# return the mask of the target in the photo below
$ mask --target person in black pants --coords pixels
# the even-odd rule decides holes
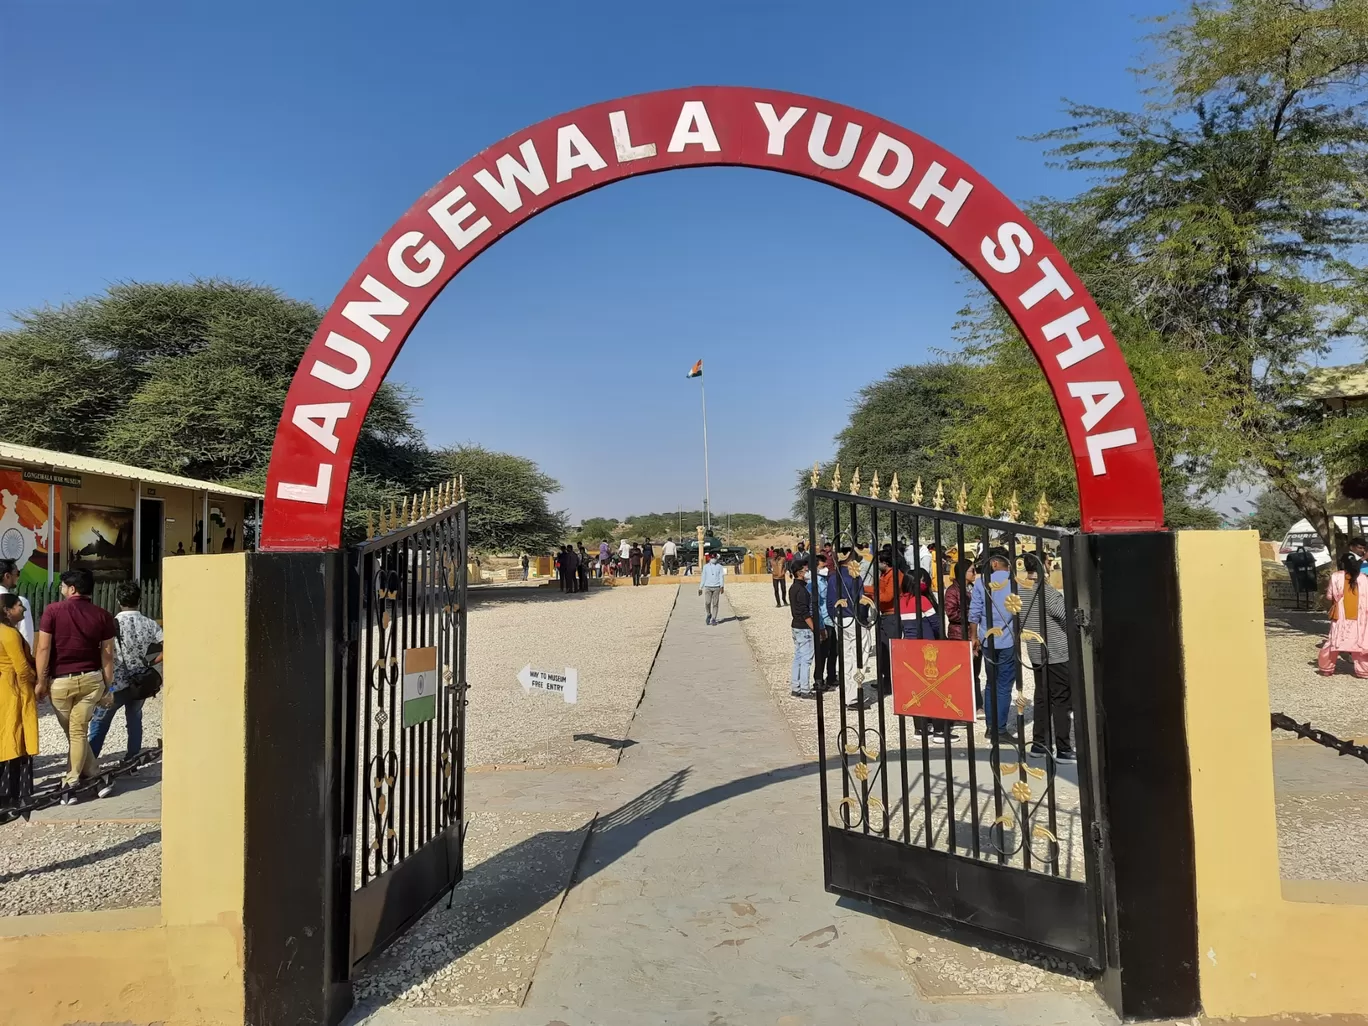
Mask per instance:
[[[785,586],[787,573],[785,561],[781,553],[777,552],[771,562],[771,571],[776,607],[781,607],[788,604],[788,599]]]
[[[840,636],[835,630],[826,627],[826,621],[834,618],[835,600],[833,595],[835,584],[828,556],[824,553],[818,555],[819,601],[826,607],[816,610],[814,622],[823,625],[816,637],[813,677],[814,688],[820,690],[824,687],[836,687],[839,683],[837,655],[840,645]]]

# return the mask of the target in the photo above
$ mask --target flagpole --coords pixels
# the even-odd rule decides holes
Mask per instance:
[[[702,397],[703,432],[705,471],[705,491],[704,514],[705,529],[710,528],[710,501],[707,436],[706,415],[706,400],[704,386],[700,376],[700,393]]]

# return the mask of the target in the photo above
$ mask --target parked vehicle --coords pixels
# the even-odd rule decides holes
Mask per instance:
[[[748,550],[745,546],[728,545],[715,535],[707,534],[704,539],[704,551],[716,554],[723,565],[740,565]],[[678,546],[678,555],[681,566],[697,565],[699,561],[697,538],[683,540]]]
[[[1303,519],[1296,522],[1288,531],[1279,549],[1279,560],[1283,560],[1303,544],[1315,556],[1317,569],[1333,562],[1333,556],[1328,550],[1326,544],[1308,520]],[[1349,518],[1337,516],[1333,518],[1337,529],[1344,534],[1349,532]]]

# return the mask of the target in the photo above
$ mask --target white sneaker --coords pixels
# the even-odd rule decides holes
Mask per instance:
[[[113,780],[107,780],[98,787],[96,793],[97,797],[101,799],[107,798],[113,794],[115,790],[115,785]]]
[[[60,805],[65,806],[76,805],[80,799],[74,794],[65,794],[60,800]]]

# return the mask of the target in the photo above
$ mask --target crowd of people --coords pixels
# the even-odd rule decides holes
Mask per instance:
[[[1073,762],[1067,609],[1062,593],[1050,584],[1050,554],[1030,551],[1021,554],[1022,575],[1012,589],[1012,556],[1005,547],[981,548],[972,555],[930,544],[900,542],[883,545],[879,553],[824,544],[816,555],[817,588],[808,580],[812,558],[801,541],[793,548],[766,551],[777,606],[789,608],[794,652],[789,688],[793,697],[813,698],[825,690],[842,686],[845,705],[855,709],[891,691],[891,639],[959,639],[971,643],[976,707],[983,713],[988,739],[1015,745],[1012,693],[1022,675],[1019,647],[1023,639],[1034,678],[1034,706],[1028,755]],[[913,717],[917,732],[955,741],[954,724],[946,720]]]
[[[68,570],[61,575],[60,601],[49,603],[42,611],[35,634],[30,602],[15,593],[19,573],[12,560],[0,560],[0,807],[25,804],[34,794],[34,759],[39,753],[39,708],[48,701],[67,739],[67,767],[62,779],[62,804],[74,804],[80,798],[67,788],[99,777],[99,757],[115,716],[122,709],[127,725],[127,759],[137,755],[142,745],[142,709],[144,701],[160,687],[160,678],[152,668],[161,662],[162,628],[140,612],[141,590],[137,583],[127,582],[118,589],[119,614],[113,615],[93,602],[94,580],[89,570]],[[109,779],[94,791],[99,798],[109,797],[116,785]],[[147,684],[149,670],[159,683]]]
[[[562,544],[551,556],[560,592],[568,594],[582,593],[589,589],[591,579],[611,579],[631,577],[634,586],[648,586],[657,556],[656,547],[649,537],[640,542],[623,539],[615,547],[607,540],[601,540],[595,548],[587,549],[583,541],[573,544]],[[677,575],[681,568],[678,546],[672,537],[666,539],[660,550],[660,573],[669,576]],[[531,572],[531,556],[525,552],[521,558],[522,580],[529,580]],[[685,573],[692,573],[692,567],[685,566]]]

